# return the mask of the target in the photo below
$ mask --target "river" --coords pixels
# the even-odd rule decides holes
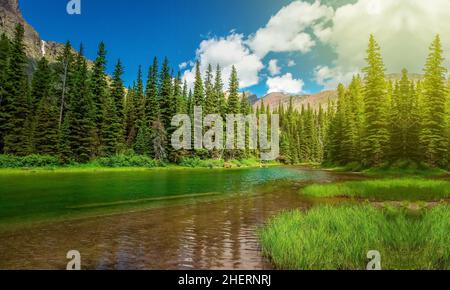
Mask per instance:
[[[298,191],[304,184],[331,182],[358,177],[356,176],[290,167],[273,167],[264,169],[219,170],[173,170],[102,173],[58,173],[0,176],[0,225],[4,226],[0,234],[0,269],[65,269],[67,262],[66,255],[69,250],[80,251],[82,269],[271,269],[272,265],[262,256],[256,232],[269,218],[282,211],[293,209],[308,209],[313,203],[300,197]]]

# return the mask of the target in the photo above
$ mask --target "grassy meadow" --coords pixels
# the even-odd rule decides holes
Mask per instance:
[[[278,269],[287,269],[320,270],[329,269],[352,270],[365,270],[369,261],[366,255],[371,249],[381,252],[382,269],[450,269],[450,209],[448,205],[441,205],[429,210],[418,213],[412,213],[402,209],[377,209],[369,205],[345,205],[336,207],[330,206],[322,206],[314,208],[308,212],[294,211],[284,213],[272,219],[260,232],[260,236],[264,254],[269,257]]]
[[[345,197],[375,201],[438,201],[450,198],[450,182],[445,180],[437,180],[418,178],[413,178],[407,177],[405,178],[370,180],[353,182],[349,182],[321,185],[311,185],[301,190],[301,194],[307,196],[320,198],[341,197]]]

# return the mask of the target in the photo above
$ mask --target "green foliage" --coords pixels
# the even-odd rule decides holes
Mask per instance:
[[[416,179],[408,178],[390,179],[348,182],[338,184],[322,185],[311,185],[301,190],[302,195],[317,197],[348,197],[366,199],[380,201],[400,201],[404,200],[415,201],[421,200],[436,201],[450,197],[450,182],[438,180],[429,180],[417,178]]]
[[[46,155],[30,155],[22,157],[18,156],[8,155],[0,155],[0,168],[28,168],[49,167],[53,167],[60,166],[61,164],[58,157]]]
[[[430,53],[425,66],[425,77],[423,83],[423,100],[422,129],[420,133],[420,140],[421,148],[425,157],[425,161],[431,165],[438,166],[445,166],[446,161],[446,155],[449,147],[448,140],[445,135],[447,126],[446,106],[447,96],[447,91],[445,75],[447,71],[443,64],[444,63],[442,45],[439,37],[437,35],[430,48]]]
[[[70,80],[71,81],[70,100],[69,108],[70,112],[66,115],[67,123],[66,131],[65,133],[68,140],[68,145],[72,154],[72,159],[73,159],[79,162],[87,162],[93,157],[94,133],[94,112],[89,88],[87,63],[83,55],[83,48],[81,47],[77,56],[73,75]]]
[[[227,108],[227,113],[230,114],[239,114],[240,110],[239,86],[239,82],[236,69],[233,65],[230,78],[229,89],[229,94]]]
[[[197,62],[196,67],[196,72],[195,79],[194,90],[192,98],[192,107],[199,106],[203,107],[204,101],[204,89],[203,82],[200,70],[200,62]]]
[[[450,269],[450,253],[448,229],[450,225],[450,211],[448,206],[443,205],[425,212],[419,216],[411,216],[403,210],[379,210],[369,205],[352,206],[348,205],[339,207],[325,206],[316,207],[306,213],[295,211],[284,213],[272,219],[260,232],[260,238],[264,254],[269,257],[278,269],[301,270],[362,270],[366,268],[369,261],[366,256],[369,251],[375,249],[380,252],[382,259],[382,266],[383,270],[406,269]]]
[[[214,75],[212,65],[202,66],[197,62],[194,89],[190,91],[180,72],[174,78],[167,57],[159,70],[157,57],[150,67],[144,92],[143,74],[140,66],[135,83],[126,91],[122,79],[124,69],[118,60],[110,82],[105,71],[107,61],[105,45],[100,43],[96,59],[89,69],[82,51],[74,55],[71,45],[67,43],[56,64],[51,66],[43,57],[31,79],[26,74],[27,61],[23,43],[23,28],[19,24],[12,42],[5,35],[0,38],[0,146],[0,152],[21,156],[34,153],[58,155],[63,163],[72,160],[83,162],[131,150],[156,159],[177,162],[187,156],[230,160],[252,158],[261,152],[249,149],[249,125],[245,126],[246,150],[174,151],[169,142],[174,129],[170,123],[176,113],[188,113],[192,118],[194,106],[202,106],[205,114],[251,114],[254,110],[245,95],[240,93],[237,69],[233,66],[226,98],[219,64]],[[266,114],[269,119],[274,112],[280,116],[280,161],[287,164],[319,163],[354,170],[376,167],[380,169],[405,164],[447,168],[450,160],[450,91],[446,82],[442,46],[438,36],[432,44],[425,69],[425,79],[421,82],[410,81],[406,70],[402,71],[402,79],[394,82],[385,79],[381,49],[372,35],[369,44],[363,78],[355,75],[348,87],[339,84],[337,100],[317,107],[305,103],[300,110],[295,109],[292,100],[289,105],[281,104],[274,110],[262,101],[255,114]],[[201,67],[207,67],[204,80],[202,76]]]
[[[367,67],[363,69],[365,74],[364,81],[365,125],[365,130],[363,140],[364,162],[370,166],[376,166],[381,164],[385,159],[388,152],[389,141],[388,118],[388,100],[385,76],[385,69],[381,54],[381,50],[373,35],[371,35],[367,52]]]
[[[212,159],[208,160],[204,160],[197,157],[193,158],[183,158],[179,164],[180,166],[194,168],[205,168],[224,167],[225,162],[223,161],[225,160],[216,160]]]
[[[5,85],[6,88],[5,97],[2,103],[2,110],[1,130],[4,137],[4,152],[9,154],[24,155],[31,153],[32,149],[31,145],[32,123],[30,116],[30,107],[29,96],[28,79],[26,73],[27,59],[25,53],[25,47],[23,42],[24,36],[24,29],[22,25],[17,24],[15,34],[11,46]]]
[[[448,90],[445,78],[446,70],[443,65],[442,49],[439,36],[437,36],[431,47],[425,70],[425,77],[423,82],[414,82],[409,80],[407,71],[403,69],[401,78],[398,82],[386,81],[384,74],[384,67],[381,55],[380,48],[372,35],[370,39],[367,59],[368,65],[364,70],[365,75],[363,83],[355,77],[347,90],[341,84],[338,89],[338,98],[336,107],[328,111],[329,121],[328,132],[324,147],[325,164],[332,164],[345,167],[350,163],[354,165],[358,163],[364,168],[389,166],[397,167],[396,163],[403,162],[414,164],[426,163],[428,166],[445,168],[449,161],[450,123],[448,105]]]
[[[124,155],[116,155],[109,157],[101,158],[95,161],[99,166],[115,168],[120,167],[143,167],[152,168],[161,166],[161,163],[147,156],[137,155]]]
[[[116,108],[118,119],[123,120],[125,113],[124,107],[125,101],[125,94],[123,82],[122,80],[123,70],[122,64],[120,60],[118,60],[117,64],[116,64],[114,72],[111,86],[111,90],[110,97],[114,100],[114,104]]]
[[[153,122],[157,120],[160,114],[160,106],[158,100],[158,60],[155,56],[153,63],[149,69],[148,77],[145,94],[146,95],[145,112],[146,117],[148,122]],[[167,86],[167,82],[165,85]]]

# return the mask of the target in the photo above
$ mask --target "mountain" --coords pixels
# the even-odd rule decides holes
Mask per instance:
[[[315,94],[303,95],[299,95],[295,96],[282,93],[272,93],[268,94],[261,99],[258,99],[253,96],[249,97],[249,100],[255,109],[261,106],[262,100],[265,106],[269,105],[272,110],[276,109],[282,104],[286,108],[289,106],[291,98],[292,98],[294,109],[300,110],[303,106],[307,107],[309,105],[316,110],[317,110],[321,104],[323,109],[327,109],[329,100],[334,101],[337,99],[337,92],[334,90],[328,90]],[[397,73],[386,74],[386,80],[394,82],[399,81],[402,77],[402,75]],[[415,82],[422,81],[425,76],[421,74],[417,74],[411,73],[407,75],[409,79]]]
[[[25,30],[25,35],[24,39],[27,55],[30,60],[31,70],[35,67],[37,60],[44,56],[51,62],[55,62],[61,50],[63,49],[64,45],[56,42],[42,40],[38,32],[24,19],[19,6],[18,0],[0,0],[0,34],[4,33],[11,39],[14,34],[16,24],[19,23],[23,25]]]
[[[265,96],[261,99],[253,103],[253,106],[255,109],[261,106],[262,101],[266,107],[268,104],[272,110],[277,108],[282,104],[286,109],[289,105],[292,98],[293,108],[300,110],[303,106],[307,107],[309,105],[314,109],[318,109],[321,104],[324,109],[327,109],[329,100],[334,101],[337,97],[337,91],[329,90],[314,94],[294,96],[282,93],[271,93]]]

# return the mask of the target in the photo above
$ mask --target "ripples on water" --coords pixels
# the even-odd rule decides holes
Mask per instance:
[[[300,198],[297,193],[300,186],[306,182],[328,182],[340,177],[328,173],[317,171],[304,171],[293,168],[271,168],[228,172],[224,171],[183,172],[184,178],[175,178],[167,172],[158,176],[161,184],[172,184],[177,194],[194,192],[203,186],[198,181],[212,180],[222,182],[212,185],[208,181],[203,191],[221,188],[225,194],[216,198],[186,198],[186,202],[168,203],[159,207],[137,212],[62,222],[0,234],[0,269],[64,269],[67,262],[65,258],[67,251],[75,249],[81,252],[83,269],[270,269],[272,265],[262,257],[257,237],[257,230],[266,220],[280,211],[297,208],[308,208],[308,203]],[[147,184],[149,190],[155,187],[155,172],[135,174],[146,174],[152,183]],[[141,183],[145,176],[136,177]],[[156,185],[159,191],[163,186]]]

